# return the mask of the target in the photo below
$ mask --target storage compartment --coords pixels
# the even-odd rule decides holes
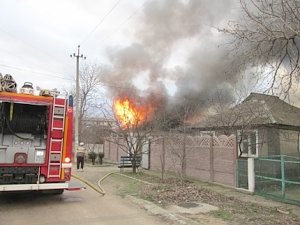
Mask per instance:
[[[45,105],[33,105],[18,103],[2,102],[0,105],[0,164],[20,165],[31,164],[41,164],[45,163],[46,149],[46,144],[48,128],[49,106]],[[17,155],[24,155],[25,161],[20,158],[16,157]]]
[[[3,102],[0,106],[1,120],[0,127],[1,133],[6,134],[29,133],[33,135],[42,135],[47,134],[48,120],[49,111],[48,108],[50,107],[43,105],[30,105],[26,104],[16,103]]]

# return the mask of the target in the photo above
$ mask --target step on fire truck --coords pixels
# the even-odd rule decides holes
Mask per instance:
[[[34,89],[31,83],[26,82],[17,94],[17,86],[10,74],[3,77],[0,73],[0,191],[14,191],[37,190],[35,191],[51,190],[55,193],[62,193],[66,189],[71,190],[70,184],[72,161],[72,149],[73,101],[71,96],[60,97],[57,92],[53,92],[45,90],[40,92],[40,95],[34,95]]]

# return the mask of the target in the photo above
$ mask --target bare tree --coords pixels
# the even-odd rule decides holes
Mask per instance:
[[[146,110],[139,110],[136,108],[126,108],[131,106],[125,104],[124,108],[118,112],[116,112],[113,106],[111,111],[107,111],[106,114],[107,118],[115,118],[114,122],[110,123],[111,130],[110,128],[111,136],[105,140],[118,144],[118,148],[125,152],[130,158],[131,156],[133,173],[137,173],[137,159],[142,156],[143,153],[146,153],[145,147],[152,141],[158,137],[153,135],[154,129],[153,122],[156,117],[150,118],[151,113]],[[140,104],[136,98],[134,103],[138,105]]]
[[[272,93],[277,92],[287,98],[293,87],[293,83],[299,81],[299,75],[300,69],[299,65],[300,37],[300,2],[297,0],[240,0],[240,4],[243,12],[242,17],[238,22],[229,22],[229,29],[222,29],[222,31],[234,37],[234,49],[238,49],[239,54],[244,55],[244,61],[245,65],[257,68],[261,78],[263,75],[269,85],[267,89]]]
[[[177,108],[172,111],[173,115],[173,119],[175,118],[179,126],[174,129],[173,127],[169,127],[169,132],[164,134],[163,139],[163,151],[160,157],[162,178],[164,177],[166,160],[166,151],[168,151],[171,163],[171,165],[176,173],[177,178],[181,181],[182,185],[186,174],[186,138],[188,130],[188,126],[190,118],[199,113],[199,105],[195,99],[185,97],[181,106]],[[170,125],[168,118],[164,118],[159,121],[166,121],[166,124],[162,124],[162,128],[166,129],[166,125]]]
[[[164,138],[166,138],[165,142],[167,146],[170,158],[170,160],[172,164],[171,165],[176,173],[177,177],[181,182],[182,185],[186,174],[186,134],[172,133],[169,134],[169,135]]]
[[[99,99],[99,93],[98,88],[101,83],[101,75],[102,75],[100,66],[95,64],[84,64],[81,69],[80,74],[80,94],[79,105],[80,103],[79,110],[79,140],[81,140],[83,132],[84,131],[82,121],[87,115],[88,111],[93,109],[93,107],[95,99]]]
[[[166,165],[166,161],[165,157],[166,155],[165,142],[165,138],[162,138],[162,155],[161,153],[160,158],[161,174],[161,179],[164,180],[165,176]]]
[[[244,122],[244,116],[246,116],[245,109],[241,110],[237,110],[236,105],[241,103],[243,96],[239,95],[236,91],[235,99],[232,99],[232,101],[224,100],[224,96],[222,90],[218,90],[215,95],[211,100],[211,106],[207,112],[206,111],[207,115],[205,117],[204,125],[202,126],[207,126],[210,130],[213,126],[213,128],[217,128],[222,129],[222,133],[226,135],[231,135],[233,131],[233,127],[237,126],[238,121],[241,124],[249,123],[248,120]],[[247,114],[249,114],[248,111]],[[243,120],[242,122],[240,121]]]
[[[103,144],[104,142],[104,138],[108,136],[109,136],[110,132],[109,130],[109,126],[105,125],[106,121],[104,119],[100,118],[86,118],[81,121],[83,125],[82,126],[81,135],[82,133],[81,140],[85,142],[85,143],[94,144]]]

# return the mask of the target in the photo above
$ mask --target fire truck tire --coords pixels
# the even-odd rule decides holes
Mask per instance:
[[[44,194],[54,195],[58,195],[63,194],[64,190],[65,189],[55,189],[53,190],[42,190],[41,192]]]
[[[55,190],[51,190],[54,192],[51,194],[58,195],[63,194],[64,190],[65,189],[59,189]]]

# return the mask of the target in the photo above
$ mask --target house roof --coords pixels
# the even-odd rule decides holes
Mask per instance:
[[[217,128],[240,127],[254,126],[265,125],[282,125],[287,126],[300,127],[300,109],[287,103],[276,96],[269,95],[257,93],[251,93],[244,101],[230,109],[216,115],[207,117],[207,118],[195,125],[190,128],[204,129],[205,128]]]

